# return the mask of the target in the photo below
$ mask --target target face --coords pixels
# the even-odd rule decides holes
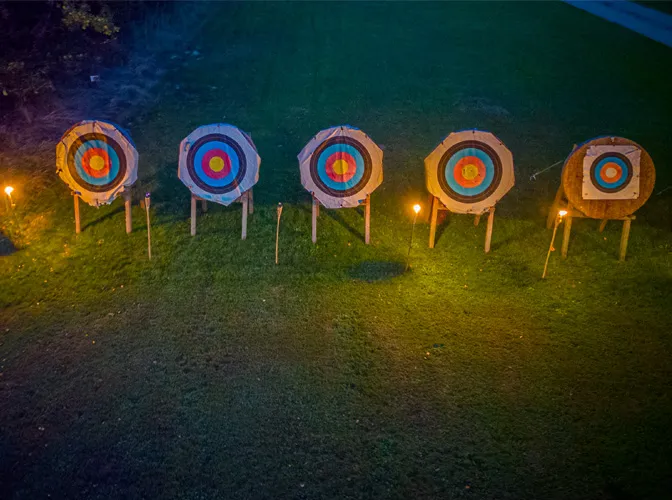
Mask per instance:
[[[593,146],[589,148],[584,159],[583,188],[583,199],[629,199],[638,197],[639,185],[639,162],[641,153],[639,149],[628,146]]]
[[[465,203],[475,202],[487,199],[495,190],[502,178],[502,164],[496,152],[487,144],[477,141],[465,141],[454,145],[445,152],[438,164],[437,176],[443,190],[456,200]]]
[[[439,199],[446,208],[457,213],[481,213],[492,207],[510,190],[514,183],[513,159],[509,150],[492,133],[476,130],[467,130],[449,134],[425,160],[426,185],[430,193]]]
[[[314,152],[310,161],[310,173],[315,184],[324,192],[331,196],[338,197],[348,197],[362,190],[364,186],[368,183],[372,173],[372,163],[370,155],[364,146],[352,138],[348,137],[334,137],[323,142]]]
[[[83,201],[94,206],[111,203],[117,196],[137,180],[138,153],[129,137],[123,130],[108,122],[87,120],[78,123],[66,132],[57,146],[57,173]]]
[[[199,127],[183,140],[180,146],[178,176],[194,195],[200,198],[225,205],[229,205],[240,198],[242,194],[252,188],[259,178],[260,157],[250,137],[233,125],[219,123]]]
[[[218,194],[228,193],[239,188],[240,184],[246,173],[246,158],[241,146],[229,136],[221,134],[208,134],[198,139],[190,148],[187,159],[187,167],[191,178],[198,187],[207,192]]]
[[[80,186],[92,192],[101,193],[117,187],[123,180],[126,173],[126,159],[121,146],[112,138],[103,134],[91,133],[80,137],[69,147],[67,159],[67,166],[71,176]]]
[[[362,131],[353,127],[342,125],[320,131],[303,149],[298,156],[300,167],[302,184],[325,208],[357,207],[382,183],[383,176],[382,163],[382,150]]]

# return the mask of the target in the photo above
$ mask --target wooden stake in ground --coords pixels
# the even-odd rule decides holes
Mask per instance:
[[[553,229],[552,237],[551,241],[547,255],[543,273],[542,275],[542,279],[546,278],[547,273],[547,269],[551,253],[554,249],[554,242],[559,224],[561,223],[563,218],[568,212],[564,210],[560,210],[556,216],[555,223]]]
[[[132,228],[131,197],[130,187],[129,190],[125,191],[123,195],[125,200],[126,230],[127,234],[130,234],[132,232]]]
[[[150,261],[152,257],[151,252],[151,238],[150,215],[150,194],[148,191],[145,196],[145,203],[146,217],[147,225],[148,247],[148,258]]]
[[[414,230],[416,223],[418,215],[421,209],[420,205],[417,204],[413,206],[414,216],[409,244],[409,246],[406,265],[405,272],[409,270],[410,264],[410,257],[413,240]]]
[[[279,264],[279,235],[281,215],[282,213],[283,207],[282,203],[278,203],[277,210],[277,223],[276,234],[275,257],[275,265]]]
[[[80,234],[81,230],[80,208],[79,203],[79,197],[75,192],[74,195],[74,208],[75,224],[75,228],[76,234]]]

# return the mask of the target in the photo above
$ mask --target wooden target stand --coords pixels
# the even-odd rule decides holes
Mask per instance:
[[[438,211],[446,211],[450,213],[454,213],[443,204],[438,197],[432,195],[431,206],[430,231],[429,238],[429,248],[435,248],[435,241],[438,216]],[[489,253],[491,248],[491,242],[494,222],[495,206],[493,206],[485,209],[480,213],[475,214],[474,225],[478,226],[482,215],[486,213],[488,214],[487,227],[486,231],[484,249],[485,253]]]
[[[595,219],[592,217],[587,216],[573,206],[565,197],[563,186],[561,185],[558,190],[552,206],[549,212],[546,225],[548,230],[552,227],[559,210],[564,209],[568,213],[563,217],[564,221],[563,238],[561,248],[561,254],[563,258],[567,258],[573,218],[584,218]],[[624,261],[626,256],[631,226],[632,221],[636,218],[633,214],[617,218],[602,218],[599,227],[599,233],[603,232],[609,220],[618,221],[623,221],[619,252],[619,261]]]
[[[312,199],[312,241],[315,245],[317,241],[317,222],[320,211],[320,202],[313,194]],[[367,246],[370,242],[370,219],[371,207],[370,194],[368,194],[363,204],[365,211],[365,224],[364,239]]]
[[[242,224],[241,239],[245,240],[247,236],[247,222],[248,214],[252,215],[254,210],[253,197],[253,189],[244,192],[234,203],[239,201],[242,205]],[[201,209],[202,213],[208,213],[207,200],[196,196],[192,194],[191,197],[191,236],[196,236],[197,206],[197,202],[201,200]]]
[[[131,193],[130,188],[122,193],[124,199],[125,211],[125,217],[126,233],[128,234],[132,233]],[[74,204],[75,228],[76,235],[81,233],[81,227],[80,208],[79,201],[80,197],[78,193],[73,192]]]
[[[623,222],[620,242],[619,261],[625,260],[632,221],[635,220],[634,212],[641,207],[652,194],[655,182],[655,167],[649,153],[636,143],[627,139],[618,137],[602,137],[587,142],[579,147],[575,145],[573,150],[563,166],[561,184],[556,194],[547,218],[547,228],[551,229],[560,209],[568,210],[565,217],[561,254],[563,258],[567,257],[573,218],[585,218],[601,220],[598,231],[602,232],[610,220]],[[641,150],[638,197],[630,199],[583,199],[583,160],[590,146],[631,146]]]

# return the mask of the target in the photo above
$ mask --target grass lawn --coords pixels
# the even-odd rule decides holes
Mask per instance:
[[[139,194],[152,190],[154,260],[147,262],[143,211],[135,206],[135,232],[125,236],[121,200],[99,210],[83,206],[83,233],[75,238],[71,197],[57,178],[38,190],[18,181],[16,212],[2,221],[19,250],[0,260],[0,498],[135,499],[310,498],[667,499],[672,488],[672,387],[672,275],[671,192],[650,198],[633,225],[627,262],[617,262],[620,227],[613,222],[600,234],[597,221],[576,220],[568,260],[553,254],[547,280],[540,279],[550,234],[545,228],[545,212],[560,181],[559,166],[531,181],[529,175],[565,157],[574,144],[602,134],[618,134],[642,143],[659,167],[656,192],[669,184],[672,50],[562,3],[216,3],[196,48],[203,54],[166,77],[160,104],[140,115],[130,128],[141,155]],[[491,255],[483,255],[484,224],[474,228],[471,217],[457,216],[443,224],[435,250],[427,249],[428,225],[418,225],[411,272],[403,273],[413,201],[427,201],[422,160],[447,133],[472,126],[492,131],[513,151],[518,184],[498,205]],[[341,122],[358,126],[384,148],[385,181],[372,198],[372,245],[363,245],[361,210],[322,211],[317,246],[310,244],[310,199],[300,184],[296,154],[318,130]],[[189,237],[188,192],[176,177],[178,142],[197,126],[218,121],[230,122],[251,133],[263,160],[247,240],[240,241],[240,207],[214,207],[200,219],[198,236]],[[284,202],[280,266],[273,265],[275,203]]]

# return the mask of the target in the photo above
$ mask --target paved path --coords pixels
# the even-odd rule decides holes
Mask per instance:
[[[624,0],[609,1],[565,0],[569,4],[627,28],[666,45],[672,48],[672,16],[653,9],[648,8],[630,1]]]

